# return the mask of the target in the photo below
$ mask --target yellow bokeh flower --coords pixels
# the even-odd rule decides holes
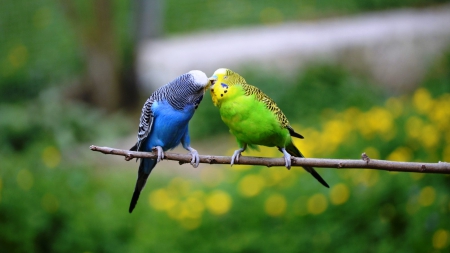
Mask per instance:
[[[345,111],[343,115],[343,121],[351,123],[357,121],[357,119],[361,116],[362,112],[356,107],[351,107],[346,110]]]
[[[373,186],[378,182],[379,178],[379,172],[376,170],[365,169],[367,170],[355,170],[350,173],[351,177],[354,184],[355,185],[363,184],[364,186],[369,187]]]
[[[27,47],[21,44],[19,44],[10,50],[10,51],[8,55],[8,58],[10,65],[17,69],[20,68],[25,65],[28,60],[28,55],[29,55]]]
[[[406,123],[405,127],[408,138],[419,139],[422,133],[422,129],[424,124],[423,121],[423,120],[416,116],[410,116],[406,122]]]
[[[167,190],[171,196],[177,197],[186,196],[188,195],[190,191],[191,185],[190,181],[180,177],[175,177],[170,181],[168,187],[167,185]]]
[[[268,186],[275,186],[275,185],[284,187],[288,186],[292,184],[292,180],[296,180],[294,179],[292,171],[284,169],[268,169],[263,172],[264,180],[264,184]]]
[[[396,161],[409,161],[412,159],[413,155],[412,151],[410,148],[404,147],[397,147],[387,158],[387,160]]]
[[[178,199],[176,198],[165,189],[161,188],[162,189],[155,190],[150,193],[149,198],[149,202],[152,207],[156,210],[160,210],[161,211],[165,210],[169,210],[178,203]]]
[[[429,206],[433,204],[436,198],[436,193],[434,188],[429,186],[425,187],[420,191],[420,192],[418,201],[420,205],[425,206]]]
[[[345,184],[341,183],[339,183],[331,188],[330,195],[331,204],[332,203],[335,205],[340,205],[346,202],[349,198],[350,192],[348,188]]]
[[[444,94],[436,101],[435,101],[433,109],[427,113],[435,126],[442,131],[446,131],[450,126],[450,94]]]
[[[433,102],[432,98],[430,94],[427,90],[423,88],[418,88],[420,89],[417,89],[413,96],[413,103],[415,107],[420,113],[424,114],[428,112],[432,107],[433,106]]]
[[[259,194],[262,190],[264,186],[265,182],[263,177],[259,175],[247,175],[241,179],[238,185],[238,188],[241,195],[245,197],[253,197]]]
[[[359,115],[355,123],[359,132],[361,133],[364,138],[369,139],[374,138],[375,134],[380,134],[384,140],[388,140],[392,139],[395,135],[395,131],[394,118],[393,114],[388,110],[384,108],[378,107],[377,106],[372,108],[368,111]]]
[[[403,103],[400,98],[392,97],[385,102],[386,109],[387,109],[396,117],[400,116],[403,112]]]
[[[443,161],[448,162],[450,162],[450,144],[449,142],[445,148],[444,147],[443,154]]]
[[[310,128],[306,128],[301,130],[301,134],[306,138],[304,139],[293,138],[294,145],[298,147],[306,157],[313,157],[317,154],[321,154],[323,153],[323,149],[324,143],[320,140],[322,139],[321,135],[316,129]]]
[[[166,211],[170,218],[174,219],[179,221],[182,226],[188,229],[193,229],[199,226],[201,217],[204,211],[205,207],[204,203],[199,199],[193,196],[186,198],[186,200],[182,201],[173,202],[174,204],[167,208]]]
[[[186,218],[189,218],[186,203],[182,202],[176,202],[176,204],[170,207],[167,211],[168,216],[171,218],[175,220],[179,220],[179,221]]]
[[[338,120],[330,120],[324,124],[323,131],[321,138],[322,143],[327,144],[325,145],[324,146],[325,152],[330,152],[330,153],[336,150],[336,149],[347,137],[352,128],[350,124],[346,122]]]
[[[34,183],[34,177],[32,173],[28,170],[26,169],[22,169],[18,172],[17,177],[17,182],[19,187],[23,190],[27,191],[31,189]]]
[[[432,240],[432,244],[434,248],[439,250],[442,249],[446,248],[448,246],[449,236],[449,231],[444,229],[438,229],[433,235]]]
[[[184,201],[187,212],[187,217],[195,219],[198,218],[200,218],[205,208],[205,206],[203,202],[199,199],[194,197],[189,197]]]
[[[58,149],[53,146],[49,146],[44,149],[42,153],[42,160],[45,165],[49,168],[53,168],[60,164],[61,159],[61,155]]]
[[[395,136],[394,121],[394,117],[391,112],[384,108],[378,107],[373,107],[369,112],[370,116],[370,123],[373,128],[386,140],[390,140],[391,139]]]
[[[206,206],[209,212],[216,215],[222,215],[226,213],[230,210],[232,204],[232,200],[229,194],[225,192],[220,190],[216,190],[209,194],[209,195],[206,199]]]
[[[274,217],[283,215],[284,214],[286,210],[287,204],[286,200],[284,196],[280,194],[273,194],[269,196],[265,202],[265,212],[269,215]]]
[[[315,194],[308,199],[307,206],[308,212],[314,215],[317,215],[322,213],[327,209],[328,205],[328,203],[325,196],[323,194],[319,193]]]
[[[388,134],[392,129],[394,124],[393,123],[394,118],[390,111],[384,108],[378,107],[374,107],[368,112],[370,115],[369,119],[371,120],[369,122],[373,128],[378,132],[384,134]]]
[[[201,225],[201,218],[184,218],[180,220],[179,219],[179,224],[184,228],[187,230],[193,230],[197,228]]]
[[[379,176],[379,172],[376,170],[362,170],[360,173],[360,182],[364,184],[365,186],[369,187],[373,186],[378,182]]]
[[[380,154],[378,150],[374,147],[368,147],[364,149],[364,152],[372,159],[380,159]]]
[[[421,135],[421,141],[423,145],[427,148],[432,148],[436,147],[440,138],[440,136],[439,132],[437,128],[431,124],[428,124],[423,127]]]

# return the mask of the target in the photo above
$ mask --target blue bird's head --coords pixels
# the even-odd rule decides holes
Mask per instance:
[[[199,70],[192,70],[187,73],[191,78],[191,84],[197,87],[199,88],[197,89],[202,89],[204,94],[206,89],[208,89],[211,84],[211,82],[207,77],[205,73]]]

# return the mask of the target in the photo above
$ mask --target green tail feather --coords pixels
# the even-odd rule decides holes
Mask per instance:
[[[307,166],[302,166],[305,170],[309,172],[313,177],[323,185],[328,188],[329,188],[329,186],[321,176],[317,173],[313,167]],[[300,151],[295,147],[296,146],[292,144],[286,147],[286,151],[290,154],[296,157],[304,158],[304,157]]]

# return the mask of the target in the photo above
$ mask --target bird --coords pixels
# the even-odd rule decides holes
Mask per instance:
[[[210,90],[213,103],[219,110],[222,121],[228,126],[231,134],[235,137],[239,147],[233,154],[231,160],[231,166],[236,162],[238,162],[241,155],[248,147],[255,149],[259,145],[271,147],[277,147],[279,151],[283,153],[286,167],[290,170],[291,164],[291,156],[300,157],[304,157],[292,141],[292,137],[303,139],[304,137],[298,133],[291,127],[287,118],[275,102],[258,88],[247,83],[243,77],[229,69],[219,67],[209,79],[211,81]],[[317,173],[313,167],[307,166],[302,167],[323,185],[328,188],[330,187],[321,176]]]
[[[137,203],[139,196],[147,181],[149,175],[157,163],[164,159],[164,151],[172,149],[181,144],[192,156],[191,165],[196,168],[199,164],[199,155],[197,151],[190,146],[190,137],[188,128],[188,124],[198,106],[202,100],[204,94],[210,85],[210,81],[204,72],[197,70],[193,70],[179,76],[172,81],[161,87],[151,94],[144,104],[141,113],[136,144],[129,150],[134,151],[139,151],[150,152],[155,149],[157,152],[157,159],[143,158],[140,161],[137,180],[130,204],[128,213],[132,213]]]

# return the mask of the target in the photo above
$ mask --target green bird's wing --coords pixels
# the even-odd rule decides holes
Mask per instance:
[[[287,118],[281,110],[273,100],[258,88],[252,85],[244,83],[242,87],[246,96],[255,95],[255,98],[259,101],[263,102],[268,110],[275,114],[276,117],[278,121],[282,127],[288,129],[289,132],[291,136],[303,139],[304,137],[300,134],[295,132],[293,128],[289,125],[289,122]]]

